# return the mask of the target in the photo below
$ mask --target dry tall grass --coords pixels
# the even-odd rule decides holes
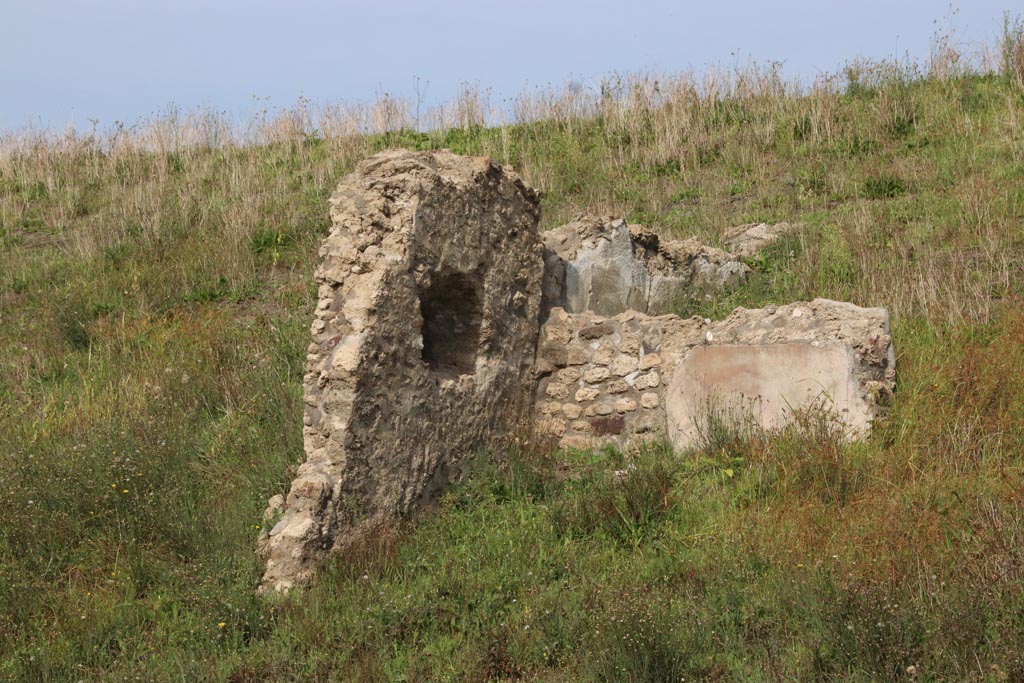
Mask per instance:
[[[579,210],[630,214],[663,230],[691,232],[715,242],[727,226],[744,220],[800,218],[842,202],[828,219],[838,223],[859,276],[850,284],[860,301],[887,303],[897,313],[923,311],[928,318],[968,319],[988,316],[991,290],[1005,285],[1013,276],[1011,253],[1017,226],[991,202],[1013,200],[1009,187],[999,195],[979,186],[999,184],[988,152],[994,147],[1019,154],[1021,99],[1009,96],[983,124],[970,111],[972,93],[960,93],[966,76],[983,76],[991,61],[965,56],[950,36],[939,36],[927,64],[856,62],[809,85],[785,80],[778,64],[750,64],[695,74],[611,76],[596,84],[540,88],[496,106],[487,90],[466,85],[455,101],[421,113],[419,104],[387,95],[368,105],[316,105],[304,99],[288,110],[264,111],[243,123],[210,111],[175,111],[107,131],[16,130],[0,137],[0,172],[6,183],[29,190],[0,197],[0,222],[9,234],[31,243],[53,242],[88,259],[118,245],[134,230],[148,246],[159,242],[169,223],[217,227],[220,255],[201,255],[235,284],[253,274],[249,245],[273,198],[295,192],[275,170],[283,163],[302,172],[302,191],[324,196],[341,173],[383,144],[459,145],[513,164],[533,185],[548,193],[548,226]],[[857,182],[888,181],[895,177],[894,191],[920,195],[934,189],[958,197],[956,250],[909,230],[883,237],[891,206],[853,200],[866,194]],[[1020,23],[1007,20],[999,67],[1007,79],[1020,81]],[[936,136],[959,142],[942,157],[904,153],[906,144],[926,144]],[[945,163],[978,167],[943,191],[933,182]],[[42,216],[32,214],[32,192],[51,198]],[[494,126],[470,141],[470,133],[486,125]],[[869,156],[856,166],[847,162],[857,156]],[[847,168],[835,174],[837,156]],[[814,264],[798,261],[792,266],[807,269]],[[883,238],[888,250],[875,248]]]

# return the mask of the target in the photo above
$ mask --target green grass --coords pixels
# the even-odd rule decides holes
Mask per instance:
[[[1020,314],[1024,231],[1024,96],[1014,72],[937,78],[906,71],[853,71],[846,87],[798,93],[776,90],[769,70],[746,74],[714,96],[684,79],[663,81],[657,99],[638,84],[571,116],[557,99],[514,124],[327,137],[308,131],[261,145],[169,148],[50,141],[0,155],[0,625],[0,678],[20,681],[645,680],[1019,680],[1024,677],[1024,500],[1024,315]],[[674,456],[661,446],[638,452],[502,453],[390,536],[331,561],[311,589],[278,600],[254,596],[261,568],[253,552],[266,499],[284,490],[302,456],[300,386],[315,290],[312,281],[330,190],[360,157],[393,146],[492,155],[544,192],[545,228],[582,211],[620,213],[667,236],[694,235],[715,245],[730,225],[758,220],[802,222],[804,228],[751,261],[751,281],[733,292],[679,302],[679,313],[720,317],[733,309],[821,296],[890,308],[899,358],[899,387],[889,415],[866,444],[843,445],[822,422],[771,437],[720,426],[704,449]]]

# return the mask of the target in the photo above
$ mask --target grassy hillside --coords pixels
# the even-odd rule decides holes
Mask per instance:
[[[515,102],[516,123],[482,126],[480,94],[467,91],[453,109],[455,124],[424,134],[407,127],[399,102],[383,101],[362,121],[350,111],[311,113],[303,106],[259,128],[257,144],[240,145],[218,118],[167,118],[105,136],[9,135],[0,150],[0,679],[33,681],[664,680],[1024,680],[1024,52],[1019,25],[1009,28],[1000,72],[972,71],[951,52],[925,70],[910,65],[857,64],[807,90],[783,82],[775,69],[754,67],[708,77],[610,80],[598,91],[541,92]],[[719,300],[681,302],[680,313],[719,316],[734,308],[823,296],[892,310],[900,376],[892,413],[866,444],[844,445],[820,419],[772,437],[721,430],[701,451],[673,455],[663,447],[632,453],[511,453],[453,490],[405,528],[329,565],[315,587],[282,600],[261,600],[252,593],[261,569],[253,553],[265,500],[285,488],[302,456],[300,383],[315,291],[312,280],[331,187],[363,156],[393,146],[491,155],[544,191],[545,227],[556,226],[578,211],[615,212],[667,235],[694,235],[714,244],[727,226],[750,221],[800,221],[807,227],[757,260],[750,283]]]

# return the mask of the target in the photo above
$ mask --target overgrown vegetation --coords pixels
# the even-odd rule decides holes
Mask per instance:
[[[1020,22],[1008,18],[997,72],[974,67],[946,42],[928,65],[858,63],[806,90],[782,81],[771,65],[705,77],[609,79],[598,91],[539,92],[515,102],[516,123],[484,126],[485,96],[468,89],[435,130],[417,132],[401,102],[386,98],[371,110],[312,112],[306,105],[254,127],[246,144],[218,118],[174,116],[106,136],[10,135],[0,145],[0,649],[0,678],[11,680],[304,680],[850,680],[1024,680],[1024,319],[1021,282],[1024,251],[1024,114]],[[725,227],[749,221],[796,221],[806,226],[751,263],[756,273],[745,287],[720,297],[681,302],[680,313],[721,316],[733,308],[823,296],[892,310],[901,378],[890,416],[866,444],[844,445],[821,415],[777,436],[716,424],[704,449],[677,456],[658,446],[633,453],[511,453],[506,463],[485,468],[403,529],[332,562],[312,589],[277,601],[252,594],[261,569],[253,553],[264,501],[284,489],[302,455],[300,386],[318,244],[328,227],[326,200],[333,185],[360,157],[393,145],[492,155],[544,191],[547,227],[579,211],[622,213],[667,235],[694,235],[715,243]]]

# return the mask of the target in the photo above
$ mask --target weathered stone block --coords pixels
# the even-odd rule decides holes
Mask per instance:
[[[638,369],[639,365],[639,360],[634,356],[626,354],[619,354],[612,362],[609,367],[612,374],[621,377],[625,376]]]
[[[746,427],[775,430],[790,422],[798,411],[823,411],[842,425],[849,439],[864,437],[882,406],[873,388],[880,385],[890,392],[895,378],[895,358],[886,310],[878,308],[862,308],[847,303],[818,299],[811,302],[755,310],[739,309],[709,330],[715,344],[693,348],[673,370],[665,395],[669,437],[680,448],[698,444],[711,419]]]
[[[640,403],[643,408],[647,409],[651,409],[659,407],[661,401],[659,395],[654,392],[649,392],[642,394]]]
[[[583,216],[566,225],[545,233],[544,310],[560,307],[571,313],[590,311],[600,314],[615,315],[627,310],[656,314],[668,311],[683,290],[721,289],[738,285],[746,279],[750,269],[731,254],[699,243],[695,240],[667,241],[640,225],[627,225],[623,219],[603,219]],[[605,334],[602,327],[580,331],[587,339]]]
[[[669,435],[675,444],[686,445],[699,443],[713,420],[740,428],[752,426],[769,430],[779,429],[789,422],[797,410],[827,410],[843,420],[852,435],[862,435],[870,424],[871,408],[860,390],[854,367],[852,347],[844,344],[813,345],[805,342],[765,345],[722,345],[695,348],[675,370],[666,398]]]
[[[795,231],[799,227],[789,223],[768,224],[764,223],[752,223],[736,226],[725,231],[723,242],[730,251],[738,256],[745,257],[755,256],[763,249],[783,236]]]
[[[625,398],[616,400],[613,405],[616,412],[623,413],[631,412],[637,410],[637,403],[634,399]]]
[[[611,415],[613,416],[599,417],[590,421],[594,434],[598,436],[613,435],[618,435],[622,433],[625,427],[625,420],[623,416],[619,415]]]
[[[641,358],[639,362],[639,369],[646,370],[658,367],[661,362],[660,356],[656,353],[648,353]]]
[[[636,377],[634,385],[638,390],[643,390],[657,388],[661,382],[659,374],[656,372],[652,371]]]

